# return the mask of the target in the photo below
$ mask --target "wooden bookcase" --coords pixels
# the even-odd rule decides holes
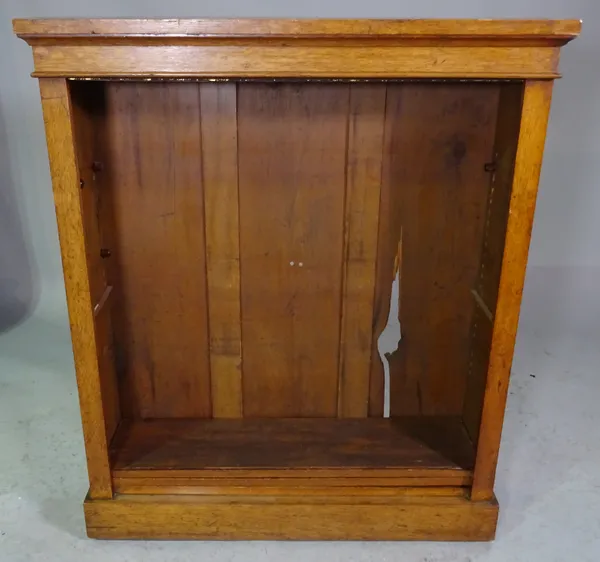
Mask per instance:
[[[579,33],[579,21],[324,20],[14,20],[14,31],[31,45],[41,93],[64,270],[90,482],[85,512],[89,536],[98,538],[341,539],[490,540],[494,535],[498,511],[493,485],[551,95],[561,46]],[[378,343],[391,313],[400,320],[402,337],[396,350],[382,360]]]

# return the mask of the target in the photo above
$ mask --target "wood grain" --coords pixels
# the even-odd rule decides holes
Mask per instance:
[[[473,450],[459,418],[441,417],[428,417],[391,420],[331,419],[181,420],[157,420],[135,421],[121,425],[118,434],[111,446],[114,470],[120,474],[151,471],[153,475],[166,470],[172,475],[178,474],[198,477],[228,469],[220,474],[231,478],[234,473],[247,478],[252,472],[255,476],[280,475],[284,468],[286,477],[296,470],[305,477],[317,470],[337,469],[337,476],[344,476],[344,470],[355,469],[360,476],[380,469],[374,475],[385,476],[384,468],[397,471],[387,476],[423,477],[429,469],[445,471],[431,476],[456,475],[471,467]]]
[[[39,76],[57,214],[90,481],[85,508],[89,536],[105,538],[368,539],[490,540],[494,534],[498,513],[493,487],[553,80],[558,76],[559,48],[579,33],[578,21],[395,20],[15,20],[14,31],[33,47],[35,76]],[[383,420],[383,376],[376,341],[387,320],[395,268],[400,268],[401,348],[390,357],[393,420]]]
[[[402,229],[401,283],[399,308],[402,337],[398,350],[390,357],[391,415],[438,414],[459,414],[462,410],[469,355],[469,335],[474,304],[471,290],[477,278],[489,179],[483,165],[491,160],[498,100],[498,87],[494,85],[470,84],[404,84],[388,86],[386,157],[384,167],[382,204],[388,215],[380,223],[379,247],[380,273],[376,296],[378,322],[387,317],[394,264]],[[381,368],[376,362],[372,375],[381,384]],[[376,388],[371,400],[382,395]]]
[[[40,80],[40,88],[52,182],[54,194],[72,340],[86,453],[91,498],[112,498],[112,487],[108,455],[107,428],[104,414],[101,375],[98,362],[98,354],[86,254],[85,232],[81,210],[80,190],[72,123],[72,113],[67,84],[63,79]]]
[[[276,468],[239,468],[232,470],[220,468],[178,469],[174,468],[160,469],[117,468],[112,470],[113,478],[141,479],[145,482],[161,479],[178,482],[182,487],[191,486],[196,482],[209,479],[213,482],[233,480],[241,484],[277,478],[284,480],[291,486],[296,482],[313,479],[317,482],[335,480],[341,485],[357,483],[363,481],[369,482],[373,485],[386,485],[417,487],[440,486],[463,487],[472,485],[472,471],[467,469],[445,468],[394,467],[372,468],[335,467],[325,468],[316,467]],[[467,436],[464,433],[460,440],[473,449]]]
[[[338,368],[343,240],[344,203],[349,87],[344,84],[239,84],[238,126],[240,201],[240,240],[242,312],[242,334],[244,353],[244,416],[249,417],[329,417],[337,415]]]
[[[338,417],[366,417],[368,413],[372,329],[374,314],[374,298],[382,159],[385,115],[386,85],[353,84],[350,88],[346,183],[343,298],[340,341],[338,411]]]
[[[490,540],[494,537],[498,508],[496,501],[471,502],[465,497],[422,496],[392,497],[369,496],[345,497],[289,497],[258,495],[254,496],[175,496],[120,496],[114,501],[86,500],[85,509],[88,536],[95,538],[228,539],[379,540]]]
[[[118,265],[118,277],[115,281],[115,296],[119,313],[115,321],[119,373],[122,378],[123,407],[127,415],[137,417],[206,417],[211,415],[211,399],[208,354],[203,216],[199,103],[198,84],[162,84],[108,83],[107,88],[108,172],[113,179],[106,194],[111,200],[115,231],[112,257]]]
[[[382,153],[382,165],[378,229],[375,286],[371,349],[371,363],[369,377],[369,416],[374,417],[382,417],[384,412],[384,366],[379,354],[378,343],[388,321],[391,305],[392,286],[395,276],[395,266],[402,234],[402,208],[403,190],[396,180],[391,169],[394,152],[394,140],[397,135],[396,127],[398,116],[401,111],[399,89],[387,84],[384,131],[384,141]]]
[[[98,367],[100,376],[102,403],[106,428],[107,443],[111,441],[121,421],[121,411],[119,389],[116,367],[116,360],[113,329],[112,328],[112,301],[108,306],[104,306],[94,315],[97,353],[98,353]]]
[[[100,300],[107,286],[107,277],[105,269],[106,262],[102,258],[100,253],[103,243],[99,218],[101,202],[99,185],[92,167],[97,155],[96,131],[98,127],[98,119],[102,113],[102,98],[97,88],[87,90],[87,96],[76,83],[70,86],[74,143],[76,153],[80,185],[81,210],[86,248],[86,258],[89,276],[91,298],[94,305]]]
[[[444,495],[463,495],[472,481],[472,475],[466,471],[460,475],[450,475],[424,478],[414,477],[315,477],[307,473],[306,477],[290,477],[286,476],[233,478],[219,477],[180,477],[166,476],[162,477],[118,476],[113,478],[114,493],[123,494],[148,495],[231,495],[236,496],[264,494],[295,496],[328,496],[339,495],[359,496]]]
[[[476,307],[471,320],[470,353],[463,409],[463,420],[471,441],[476,444],[479,436],[485,389],[490,356],[493,323],[480,308]]]
[[[237,99],[236,84],[222,84],[209,83],[200,85],[202,148],[202,170],[204,186],[208,300],[208,307],[210,331],[210,356],[213,418],[232,418],[241,417],[243,413],[242,378],[242,351],[240,297],[240,267],[238,181]]]
[[[179,77],[312,78],[388,78],[398,77],[417,78],[558,78],[558,47],[438,46],[385,47],[341,46],[239,46],[234,45],[200,46],[196,45],[120,46],[83,45],[69,46],[34,46],[35,76],[106,77],[156,77],[175,78]]]
[[[489,360],[493,322],[496,308],[501,268],[505,242],[508,217],[522,109],[523,87],[522,83],[500,85],[500,93],[494,153],[494,170],[491,176],[478,277],[475,286],[474,296],[480,300],[480,307],[475,313],[472,322],[470,352],[471,356],[468,369],[463,412],[466,427],[474,443],[478,440]]]
[[[493,331],[489,366],[487,376],[472,495],[472,500],[485,501],[492,497],[505,407],[517,328],[532,226],[536,200],[552,92],[552,82],[538,81],[528,81],[525,85],[521,121],[508,218],[505,243]]]
[[[115,367],[114,340],[112,325],[112,286],[108,284],[111,278],[110,266],[111,262],[101,257],[101,249],[110,247],[104,222],[101,218],[105,212],[103,194],[105,176],[94,168],[103,157],[103,148],[98,133],[102,128],[102,120],[105,114],[105,103],[102,87],[81,88],[79,83],[70,83],[69,90],[72,112],[72,122],[80,184],[81,211],[86,251],[86,258],[95,326],[95,332],[102,400],[107,439],[109,443],[121,419],[119,390]]]
[[[521,121],[524,88],[522,83],[514,84],[510,83],[501,85],[498,112],[498,121],[494,150],[494,166],[487,208],[484,238],[481,253],[480,269],[476,288],[482,300],[494,315],[497,304],[500,276],[505,243],[510,201],[512,189],[518,138]]]
[[[464,19],[270,19],[263,18],[243,19],[58,19],[13,19],[13,30],[18,36],[30,39],[36,36],[49,36],[53,38],[91,36],[101,38],[105,36],[112,38],[123,36],[138,40],[148,36],[165,36],[171,39],[191,36],[201,38],[224,37],[334,37],[340,39],[351,37],[363,37],[369,39],[384,37],[415,39],[421,37],[432,37],[437,39],[462,37],[507,38],[527,39],[535,37],[568,40],[578,35],[581,28],[581,20],[516,20]]]

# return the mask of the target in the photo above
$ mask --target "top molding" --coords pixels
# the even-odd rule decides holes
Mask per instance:
[[[500,40],[504,39],[523,40],[540,40],[563,44],[576,37],[581,31],[581,20],[558,20],[422,19],[391,20],[306,19],[14,19],[13,24],[14,32],[20,37],[29,41],[39,38],[73,39],[84,37],[90,39],[125,38],[231,38],[323,38],[342,39],[346,38],[401,39],[477,39]]]
[[[575,20],[372,20],[222,19],[23,19],[13,21],[14,32],[33,46],[35,77],[145,79],[210,78],[325,79],[339,78],[360,79],[553,79],[558,77],[559,48],[578,35],[582,22]]]

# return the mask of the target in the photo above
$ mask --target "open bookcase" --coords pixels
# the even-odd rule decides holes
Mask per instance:
[[[34,46],[35,75],[40,81],[74,349],[90,481],[85,510],[89,536],[101,538],[492,539],[498,517],[493,485],[553,79],[557,77],[558,48],[578,33],[580,22],[564,21],[24,20],[15,20],[15,32]]]

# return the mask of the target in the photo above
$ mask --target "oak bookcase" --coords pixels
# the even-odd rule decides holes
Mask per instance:
[[[498,512],[493,486],[552,88],[561,47],[580,32],[580,21],[370,20],[63,20],[14,20],[14,31],[33,47],[34,76],[39,79],[58,223],[90,483],[84,510],[90,538],[334,539],[492,540]],[[382,358],[379,342],[390,317],[399,318],[402,339]]]

